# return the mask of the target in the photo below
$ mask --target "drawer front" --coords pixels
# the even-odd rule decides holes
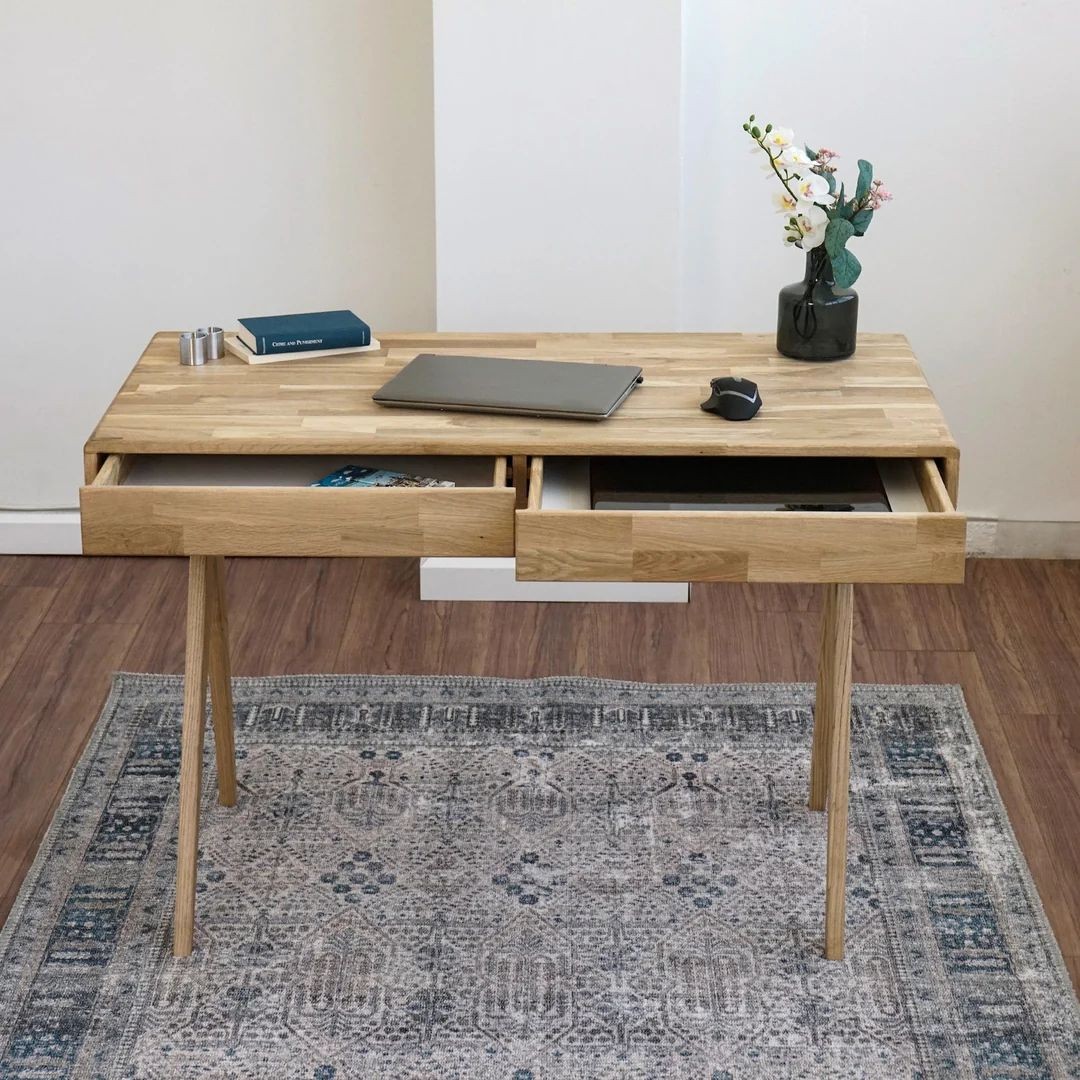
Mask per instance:
[[[101,473],[112,472],[105,480],[80,489],[83,553],[94,555],[180,555],[211,554],[245,556],[508,556],[513,554],[515,493],[512,487],[468,488],[360,488],[128,486],[113,481],[118,470],[107,462]]]
[[[516,566],[519,579],[563,581],[657,581],[954,583],[964,580],[965,518],[953,510],[934,462],[913,462],[928,505],[925,513],[875,513],[696,511],[542,510],[534,497],[528,509],[517,511]],[[542,480],[542,469],[533,469],[533,477]]]

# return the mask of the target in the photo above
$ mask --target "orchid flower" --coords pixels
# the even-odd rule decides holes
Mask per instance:
[[[874,216],[893,196],[881,180],[874,178],[871,163],[859,159],[857,183],[850,187],[837,183],[835,161],[839,156],[835,150],[823,147],[816,151],[801,146],[791,129],[757,122],[752,114],[742,127],[752,140],[752,150],[765,153],[764,169],[774,174],[781,187],[773,196],[777,211],[785,216],[784,239],[787,245],[809,251],[825,245],[827,256],[822,251],[821,256],[831,262],[837,286],[847,287],[854,283],[860,272],[860,263],[846,246],[850,238],[864,236]]]

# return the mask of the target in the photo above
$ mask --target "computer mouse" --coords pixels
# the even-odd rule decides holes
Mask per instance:
[[[700,404],[703,410],[712,412],[728,420],[748,420],[755,416],[761,407],[762,401],[756,382],[733,376],[713,378],[710,383],[712,391],[710,398]]]

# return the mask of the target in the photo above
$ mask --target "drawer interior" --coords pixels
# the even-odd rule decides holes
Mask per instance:
[[[529,496],[529,509],[562,511],[699,512],[846,512],[883,514],[945,512],[953,510],[937,470],[931,462],[903,459],[835,458],[707,458],[629,457],[594,459],[579,457],[534,459]]]
[[[540,581],[647,581],[954,582],[963,580],[965,520],[953,508],[937,463],[931,459],[793,458],[762,462],[738,458],[532,458],[526,509],[516,512],[516,570],[518,579]]]
[[[86,554],[392,556],[508,556],[513,554],[515,490],[509,484],[506,457],[368,456],[110,455],[101,463],[91,483],[80,490],[83,547]],[[351,463],[451,482],[454,486],[310,486],[343,466]]]
[[[174,455],[138,455],[123,461],[109,458],[99,474],[98,484],[115,484],[127,487],[186,487],[305,488],[345,465],[367,466],[452,482],[455,487],[476,488],[506,487],[507,483],[506,459],[480,456],[383,456],[361,455],[346,456]]]

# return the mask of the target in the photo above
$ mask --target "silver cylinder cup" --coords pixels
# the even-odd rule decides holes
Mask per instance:
[[[202,333],[206,335],[206,358],[210,360],[221,359],[224,355],[224,334],[222,328],[213,326],[197,329],[196,334]]]
[[[186,366],[199,366],[205,364],[207,357],[207,333],[203,330],[197,330],[193,332],[181,332],[179,341],[180,363]]]

